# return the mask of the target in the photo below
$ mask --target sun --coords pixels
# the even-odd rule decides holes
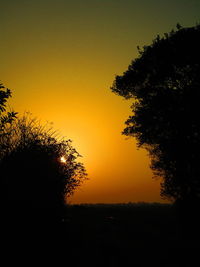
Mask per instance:
[[[63,155],[60,159],[60,160],[62,163],[66,163],[66,159]]]

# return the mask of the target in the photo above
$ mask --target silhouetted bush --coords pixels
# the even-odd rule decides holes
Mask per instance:
[[[0,184],[1,206],[17,209],[46,208],[53,208],[57,209],[65,204],[66,198],[71,195],[87,176],[83,164],[77,161],[79,154],[72,146],[70,140],[59,139],[53,129],[47,126],[42,126],[37,120],[33,119],[26,115],[21,118],[19,118],[9,125],[4,129],[4,134],[0,140],[0,144],[7,148],[1,153],[0,162],[0,171],[1,175]]]

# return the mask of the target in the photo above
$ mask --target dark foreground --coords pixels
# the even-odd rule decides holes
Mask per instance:
[[[1,228],[1,232],[3,248],[2,253],[6,259],[7,265],[20,263],[27,266],[34,264],[44,265],[53,264],[57,266],[98,266],[132,266],[136,267],[151,266],[173,267],[178,266],[199,266],[195,262],[198,257],[199,244],[197,238],[192,234],[191,236],[185,235],[178,222],[172,205],[149,204],[127,204],[125,205],[78,205],[70,206],[63,211],[61,217],[57,216],[53,216],[48,212],[38,213],[31,217],[30,213],[21,220],[22,216],[18,212],[14,217],[10,216],[9,221],[5,221]]]

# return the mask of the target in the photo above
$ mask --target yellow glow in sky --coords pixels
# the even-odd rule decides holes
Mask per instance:
[[[10,1],[0,1],[0,31],[1,35],[0,50],[0,78],[4,85],[12,90],[13,96],[9,103],[19,114],[29,111],[41,121],[49,121],[54,123],[54,128],[58,130],[62,136],[73,140],[73,144],[82,156],[81,160],[85,165],[89,178],[75,193],[70,200],[73,203],[80,203],[146,201],[162,201],[159,194],[159,181],[153,180],[151,171],[149,167],[149,159],[145,150],[137,150],[135,139],[127,139],[121,135],[126,120],[131,113],[131,101],[127,101],[113,94],[109,89],[114,79],[116,74],[121,74],[126,70],[132,59],[138,56],[136,46],[148,44],[159,33],[169,32],[178,22],[184,26],[192,26],[199,20],[200,2],[195,0],[189,1],[158,1],[110,0],[106,1],[92,0],[79,1],[55,0],[27,0]]]

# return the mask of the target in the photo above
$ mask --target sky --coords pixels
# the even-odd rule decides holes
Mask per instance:
[[[82,156],[81,160],[84,164],[88,173],[88,180],[79,188],[69,200],[70,203],[102,203],[147,202],[163,202],[160,196],[160,179],[152,179],[153,174],[149,166],[150,162],[147,153],[144,149],[137,149],[136,140],[125,137],[121,133],[125,127],[124,123],[131,113],[131,100],[125,100],[111,92],[110,88],[116,75],[120,75],[125,71],[132,60],[138,56],[137,47],[150,44],[157,34],[168,32],[179,23],[184,27],[190,27],[200,22],[200,0],[194,0],[98,0],[0,0],[0,38],[0,80],[4,85],[12,90],[12,97],[9,101],[9,106],[21,115],[28,111],[44,123],[53,121],[53,127],[59,131],[60,135],[73,140],[73,145]]]

